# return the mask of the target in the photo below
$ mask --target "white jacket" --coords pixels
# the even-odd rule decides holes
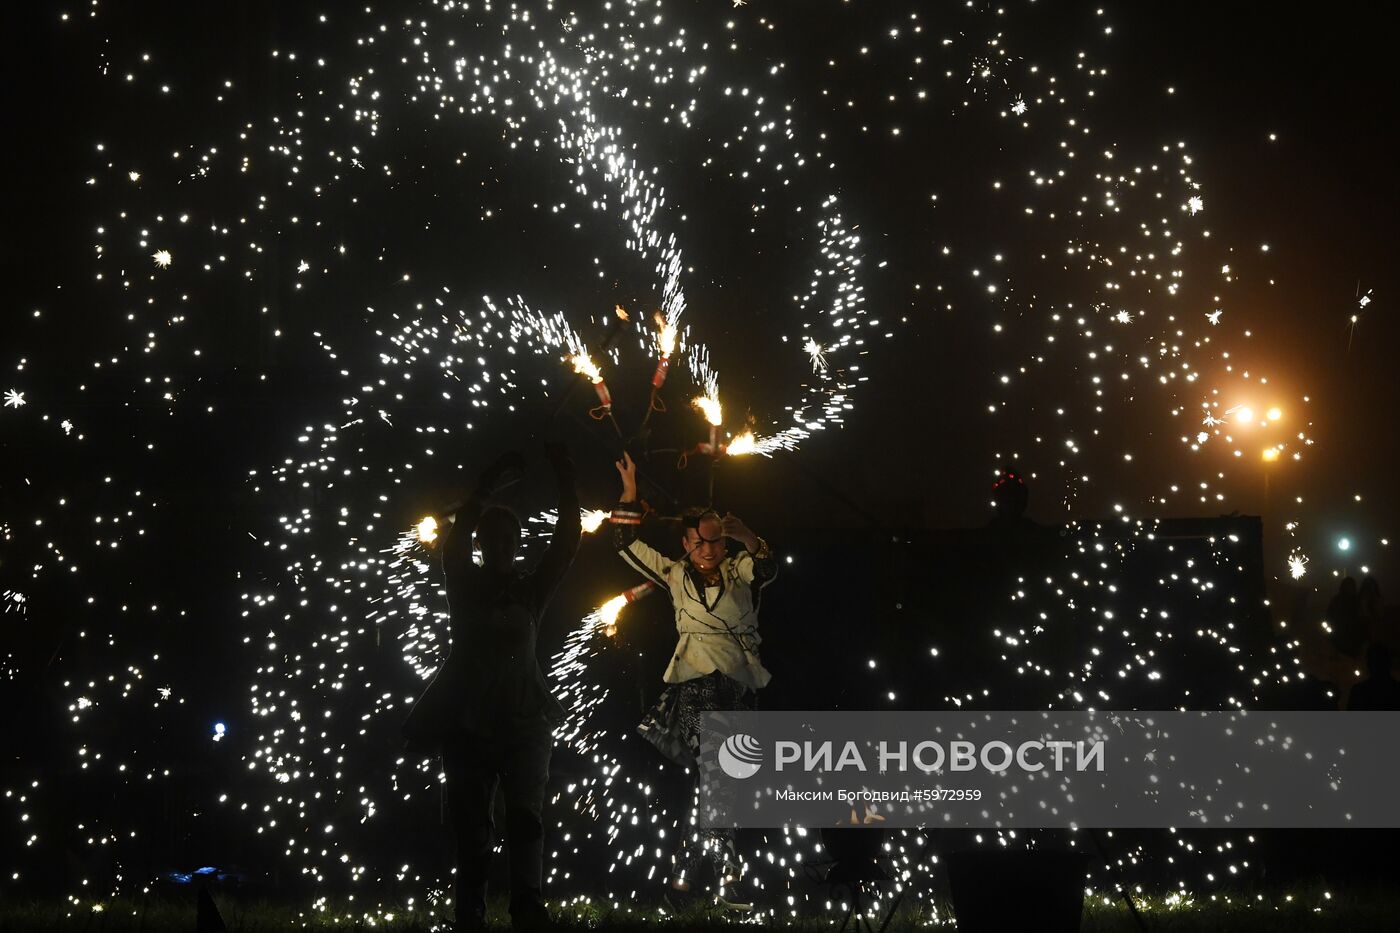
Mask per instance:
[[[670,560],[635,536],[622,533],[634,539],[618,550],[629,566],[670,593],[679,639],[663,678],[666,683],[679,683],[717,671],[756,690],[763,688],[772,678],[759,659],[758,611],[762,589],[776,576],[776,562],[769,558],[757,561],[747,550],[720,563],[720,585],[706,588],[688,559]]]

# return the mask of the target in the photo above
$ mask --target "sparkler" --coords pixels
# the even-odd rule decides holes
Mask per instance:
[[[650,594],[656,590],[655,583],[645,582],[627,590],[604,603],[598,610],[598,628],[610,637],[616,634],[617,621],[620,613],[626,606]]]

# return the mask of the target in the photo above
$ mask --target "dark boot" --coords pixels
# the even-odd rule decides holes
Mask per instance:
[[[509,910],[512,929],[524,933],[532,933],[552,930],[556,927],[538,890],[532,890],[521,894],[513,894]]]

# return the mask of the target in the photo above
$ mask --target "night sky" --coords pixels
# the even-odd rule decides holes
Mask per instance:
[[[1381,538],[1396,504],[1384,475],[1395,454],[1385,351],[1394,336],[1387,277],[1396,183],[1388,158],[1394,104],[1379,32],[1367,6],[1330,8],[1326,18],[1244,5],[1138,4],[1119,10],[1047,4],[921,10],[915,37],[907,8],[892,4],[685,4],[678,13],[703,38],[747,22],[740,48],[719,57],[703,84],[760,86],[773,63],[803,145],[823,150],[787,187],[727,176],[746,167],[722,149],[685,165],[697,134],[718,146],[746,124],[737,108],[703,113],[689,134],[620,112],[671,173],[660,180],[681,212],[691,321],[722,371],[757,380],[735,404],[772,423],[801,370],[772,366],[775,337],[796,332],[783,315],[813,262],[814,231],[795,212],[831,192],[860,235],[867,309],[894,338],[876,339],[844,430],[803,446],[804,467],[860,506],[861,514],[807,485],[775,512],[806,525],[919,522],[938,527],[981,524],[999,453],[1033,475],[1031,516],[1047,521],[1104,515],[1114,502],[1140,502],[1199,471],[1176,442],[1190,428],[1161,399],[1124,401],[1093,423],[1116,443],[1060,469],[1050,397],[1083,405],[1084,360],[1065,355],[1041,367],[1022,399],[996,382],[1039,350],[1050,306],[1115,300],[1134,313],[1177,313],[1188,338],[1207,334],[1243,368],[1269,377],[1288,422],[1316,443],[1273,478],[1271,526],[1298,519],[1303,550],[1327,566],[1335,537]],[[532,304],[586,321],[616,302],[655,308],[657,287],[592,211],[557,224],[532,204],[567,198],[568,177],[543,158],[526,159],[479,126],[445,132],[405,102],[389,105],[375,152],[396,176],[350,178],[319,198],[304,189],[325,179],[319,154],[362,141],[344,126],[301,120],[302,176],[275,222],[256,217],[257,275],[236,285],[215,273],[178,280],[191,319],[179,339],[206,345],[198,362],[169,346],[74,397],[76,374],[150,330],[121,320],[149,294],[111,282],[140,256],[112,213],[187,210],[239,217],[287,184],[269,156],[236,180],[238,128],[251,121],[249,153],[270,144],[262,123],[341,106],[323,101],[343,90],[365,22],[346,14],[321,24],[314,6],[143,4],[139,11],[100,4],[63,22],[26,9],[7,58],[17,118],[11,151],[8,367],[29,401],[61,421],[67,404],[130,415],[133,433],[150,426],[130,379],[178,373],[185,408],[212,401],[234,425],[249,424],[271,445],[296,428],[305,393],[260,388],[258,380],[317,380],[305,331],[364,305],[386,306],[404,295],[392,282],[405,272],[464,294],[524,295]],[[1079,158],[1113,147],[1118,167],[1146,165],[1160,147],[1184,141],[1205,211],[1183,221],[1178,190],[1154,213],[1142,199],[1125,201],[1121,217],[1043,221],[1055,199],[1027,195],[1027,171],[1054,171],[1063,113],[1090,129]],[[1104,276],[1049,252],[1071,241],[1113,249],[1132,240],[1132,226],[1164,214],[1180,228],[1182,273],[1181,294],[1103,292]],[[1260,513],[1263,504],[1255,441],[1245,463],[1228,464],[1224,503],[1179,500],[1164,514]],[[8,469],[36,472],[63,454],[7,430]],[[165,170],[178,150],[189,167],[212,145],[219,168],[201,185]],[[719,491],[747,507],[783,467]],[[1225,404],[1274,405],[1208,373]],[[190,245],[230,253],[226,269],[247,265],[242,241],[219,247],[201,232]],[[257,442],[237,428],[208,427],[248,456]],[[1026,129],[1004,114],[1019,96],[1031,102]],[[295,273],[303,252],[329,271],[315,278]],[[106,242],[104,283],[93,282],[97,242]],[[1129,466],[1110,461],[1113,447],[1141,449]],[[1093,474],[1087,490],[1066,480],[1085,466]],[[1205,312],[1225,308],[1218,328],[1201,327]],[[1007,55],[985,79],[972,66]],[[1052,86],[1065,102],[1033,105]],[[1300,494],[1306,507],[1286,512],[1282,502]]]
[[[720,462],[714,501],[764,527],[823,534],[881,528],[970,528],[990,521],[992,484],[1005,468],[1026,475],[1036,522],[1263,515],[1266,578],[1331,593],[1337,573],[1370,570],[1395,589],[1395,349],[1397,341],[1395,86],[1379,7],[1186,2],[958,4],[688,1],[664,7],[561,3],[481,4],[103,3],[13,11],[3,59],[8,93],[6,315],[0,362],[0,584],[7,626],[24,619],[27,652],[46,653],[45,633],[82,631],[76,679],[116,672],[142,698],[166,675],[131,674],[155,652],[212,666],[196,617],[232,622],[213,643],[252,656],[303,597],[326,624],[322,658],[340,653],[335,630],[396,617],[375,586],[422,597],[381,560],[503,448],[564,438],[580,466],[583,506],[609,508],[618,432],[588,415],[595,392],[565,361],[582,341],[602,365],[622,433],[635,435],[656,361],[654,312],[681,310],[658,265],[679,254],[683,337],[648,438],[646,494],[663,510],[707,498],[706,457],[678,458],[707,436],[688,357],[702,344],[717,377],[726,439],[748,430],[784,449]],[[570,68],[595,49],[579,98],[622,149],[623,183],[666,194],[644,218],[597,156],[557,139],[587,123],[568,102],[528,97],[537,42]],[[512,503],[529,517],[551,504],[534,480]],[[617,304],[631,313],[609,358],[600,355]],[[189,718],[207,733],[208,697],[192,686]],[[161,737],[140,753],[147,768],[180,743]],[[255,685],[274,668],[238,662]]]

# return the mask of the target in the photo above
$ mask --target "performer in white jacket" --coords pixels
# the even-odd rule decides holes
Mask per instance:
[[[638,500],[634,464],[625,452],[617,467],[622,483],[622,496],[611,517],[615,543],[623,559],[640,574],[670,594],[679,639],[663,677],[667,687],[638,730],[667,757],[698,775],[700,717],[707,711],[754,709],[757,691],[767,685],[771,676],[760,661],[758,623],[761,590],[776,577],[777,565],[766,542],[751,531],[739,518],[704,509],[690,509],[684,516],[681,542],[685,554],[672,561],[638,537],[644,509]],[[699,836],[683,831],[681,846],[674,858],[671,901],[682,901],[691,893],[699,864],[707,858],[713,862],[717,877],[717,903],[730,908],[745,909],[723,898],[725,883],[733,880],[739,864],[730,831],[712,830]],[[726,539],[734,539],[746,549],[735,556],[729,556]]]

